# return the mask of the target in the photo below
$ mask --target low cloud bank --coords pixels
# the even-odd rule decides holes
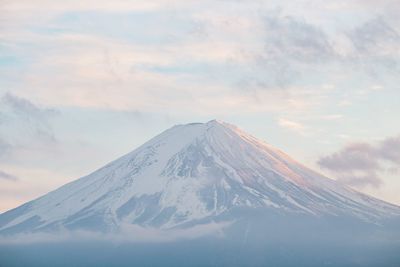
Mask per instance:
[[[223,237],[223,230],[232,224],[232,222],[214,222],[207,224],[202,224],[183,229],[161,229],[146,227],[142,227],[137,225],[127,224],[121,225],[120,230],[116,232],[105,233],[82,230],[62,230],[55,232],[26,233],[0,237],[0,245],[10,245],[40,243],[68,242],[87,241],[104,241],[116,243],[153,243],[170,242],[182,240],[194,239],[211,235],[219,237]]]

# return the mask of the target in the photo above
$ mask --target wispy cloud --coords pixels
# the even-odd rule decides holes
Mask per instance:
[[[305,132],[306,127],[301,123],[297,122],[284,118],[280,118],[278,122],[278,123],[280,126],[295,132],[303,135]]]
[[[17,181],[18,179],[19,178],[13,175],[0,170],[0,179],[2,179],[12,181]]]
[[[399,73],[400,54],[398,48],[400,44],[400,34],[391,25],[386,22],[385,18],[381,16],[381,17],[372,18],[354,29],[347,34],[355,49],[354,56],[350,56],[350,59],[360,64],[363,69],[373,76],[379,77],[380,68],[383,68],[390,73],[395,74]]]
[[[328,37],[323,30],[307,22],[303,19],[290,16],[279,16],[273,17],[267,16],[265,19],[265,49],[266,55],[269,59],[284,57],[285,60],[304,62],[322,62],[332,57],[334,52]]]
[[[400,36],[398,32],[389,25],[386,22],[383,17],[378,17],[370,20],[361,25],[353,30],[349,33],[349,37],[358,51],[363,54],[372,56],[378,53],[382,55],[386,55],[396,53],[395,49],[400,42]]]
[[[314,98],[301,98],[311,87],[318,88],[317,76],[321,80],[335,79],[337,75],[347,75],[349,69],[353,68],[352,57],[343,59],[339,51],[337,39],[345,39],[360,50],[373,49],[383,36],[395,40],[394,29],[386,20],[372,21],[371,39],[362,47],[368,28],[363,20],[350,30],[351,26],[343,27],[332,33],[330,17],[334,16],[324,3],[315,6],[328,14],[325,20],[311,10],[301,8],[295,12],[294,6],[285,2],[255,2],[229,1],[232,7],[227,11],[223,2],[207,1],[197,4],[193,1],[165,1],[159,0],[149,3],[142,1],[131,3],[120,1],[111,4],[105,1],[87,2],[72,1],[55,5],[51,0],[10,2],[4,5],[5,10],[9,10],[3,18],[7,26],[2,35],[10,55],[24,60],[23,66],[30,71],[24,72],[20,83],[10,77],[19,95],[37,102],[53,105],[105,108],[121,110],[152,110],[160,108],[174,112],[191,101],[190,110],[195,115],[203,115],[215,110],[225,110],[227,114],[239,109],[243,112],[263,112],[273,110],[294,112],[312,108],[312,104],[322,100]],[[46,16],[32,24],[29,16],[43,11],[37,7],[42,6],[50,16]],[[217,106],[224,105],[224,109],[219,109],[211,104],[215,98],[226,99]],[[293,94],[297,103],[307,103],[300,107],[290,104],[288,100]],[[385,54],[397,53],[384,46]],[[333,66],[339,62],[342,66],[338,69]],[[323,94],[315,88],[314,95]],[[356,4],[352,2],[346,8]],[[145,29],[137,25],[146,25]]]
[[[39,107],[28,100],[14,95],[10,93],[7,93],[0,98],[0,131],[1,146],[4,147],[3,152],[6,152],[11,149],[23,147],[31,147],[41,143],[47,144],[57,142],[51,125],[51,121],[58,113],[56,110],[43,108]]]

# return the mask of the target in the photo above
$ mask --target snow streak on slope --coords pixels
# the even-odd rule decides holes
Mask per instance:
[[[270,209],[271,211],[308,214],[312,216],[337,215],[344,215],[372,221],[400,214],[398,207],[356,192],[301,165],[282,152],[242,131],[235,126],[214,120],[207,123],[197,123],[175,126],[159,135],[132,152],[85,177],[81,178],[20,207],[0,215],[0,232],[36,231],[62,228],[75,229],[80,228],[105,231],[116,230],[124,223],[163,228],[168,228],[210,221],[227,214],[238,208],[251,209]]]

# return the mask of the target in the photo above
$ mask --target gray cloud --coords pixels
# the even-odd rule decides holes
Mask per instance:
[[[400,43],[400,37],[398,33],[389,25],[385,21],[382,17],[378,17],[370,20],[366,22],[352,31],[348,35],[352,41],[355,47],[360,52],[368,54],[372,52],[385,52],[384,50],[382,51],[381,49],[388,45],[396,45]]]
[[[0,160],[10,160],[10,158],[15,151],[22,150],[36,150],[40,147],[45,147],[51,145],[58,143],[57,142],[52,125],[52,119],[56,117],[59,114],[57,110],[43,108],[38,106],[26,99],[7,93],[0,98]]]
[[[336,63],[340,64],[345,72],[358,72],[363,73],[374,79],[380,80],[385,74],[398,74],[400,67],[400,56],[398,48],[400,44],[400,34],[384,14],[378,17],[373,17],[365,22],[362,22],[353,28],[339,28],[334,32],[330,31],[323,24],[319,25],[307,20],[307,17],[301,17],[296,15],[284,16],[282,10],[275,11],[278,15],[262,17],[264,50],[254,54],[253,68],[251,73],[238,82],[238,87],[256,89],[286,88],[301,82],[303,77],[315,76],[319,77],[327,76]]]
[[[333,170],[347,171],[358,170],[376,170],[379,166],[375,156],[375,149],[371,145],[364,143],[356,143],[349,145],[340,151],[328,156],[324,157],[319,160],[319,165],[322,167]]]
[[[0,170],[0,179],[2,179],[12,181],[17,181],[18,179],[19,178],[13,175]]]
[[[0,126],[7,126],[11,124],[21,124],[18,126],[24,126],[26,130],[35,135],[51,139],[55,139],[51,126],[50,119],[59,113],[53,109],[48,109],[42,108],[34,104],[28,100],[14,95],[10,93],[6,93],[0,100],[1,105],[0,112]]]
[[[361,187],[369,185],[376,187],[378,187],[383,183],[381,176],[390,172],[392,173],[397,171],[400,167],[400,136],[387,138],[375,144],[361,143],[356,143],[348,145],[341,150],[331,155],[325,156],[320,158],[317,163],[321,168],[326,169],[335,175],[341,182],[354,186]]]
[[[267,54],[267,57],[283,57],[302,62],[307,62],[314,63],[323,61],[332,57],[334,53],[327,36],[322,30],[315,26],[306,22],[306,21],[298,18],[287,16],[280,16],[278,17],[266,17],[265,22],[265,31],[266,35],[265,44],[265,50]]]
[[[396,164],[400,164],[400,136],[396,136],[398,137],[394,137],[388,138],[381,142],[379,148],[379,155],[383,158]]]
[[[312,68],[314,73],[317,65],[331,61],[336,57],[334,49],[330,43],[330,39],[322,29],[308,22],[303,18],[292,16],[285,16],[280,14],[282,12],[274,10],[279,14],[273,16],[262,16],[262,27],[264,48],[262,52],[254,55],[253,57],[254,68],[249,76],[241,80],[238,84],[241,88],[267,89],[276,88],[285,88],[293,84]]]
[[[0,139],[0,158],[8,152],[11,147],[10,144],[9,144],[4,140],[1,138]]]
[[[379,68],[384,67],[385,71],[390,70],[391,72],[398,73],[400,60],[398,52],[398,48],[400,45],[400,34],[382,17],[378,17],[371,19],[348,33],[347,34],[355,49],[356,53],[348,58],[361,65],[365,71],[372,75],[378,76]]]

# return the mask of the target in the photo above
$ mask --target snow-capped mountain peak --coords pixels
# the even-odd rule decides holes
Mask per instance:
[[[352,216],[365,220],[376,220],[380,218],[400,214],[400,209],[395,206],[354,191],[303,166],[281,151],[250,135],[233,125],[216,120],[205,123],[194,123],[174,126],[160,134],[133,151],[90,174],[15,209],[0,215],[0,232],[36,231],[63,228],[73,229],[116,230],[124,223],[163,228],[168,228],[214,220],[231,213],[238,209],[261,209],[275,212],[308,214],[309,216],[340,215]]]

